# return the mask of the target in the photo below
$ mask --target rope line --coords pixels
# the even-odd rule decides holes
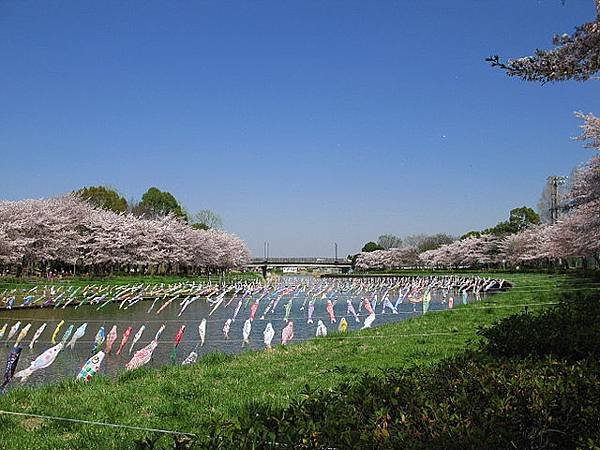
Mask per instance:
[[[479,307],[452,309],[440,310],[429,310],[428,313],[423,314],[417,311],[419,317],[426,316],[431,313],[468,311],[476,309],[479,310],[500,309],[554,305],[558,305],[560,302],[546,302],[544,303],[532,303],[512,305],[481,306]],[[369,336],[344,336],[340,334],[328,335],[337,339],[363,339],[384,338],[386,339],[396,337],[416,337],[442,335],[462,335],[471,333],[455,332],[441,332],[439,333],[411,334],[377,335]],[[240,340],[238,338],[224,339],[225,338],[213,339],[206,337],[204,343],[234,343]],[[88,340],[78,339],[76,344],[95,344],[95,340]],[[183,339],[181,343],[201,343],[201,339]],[[36,344],[51,344],[52,342],[48,340],[36,340]],[[149,344],[153,340],[139,340],[136,345]],[[363,328],[351,330],[349,332],[354,332],[363,330]],[[31,340],[25,339],[22,342],[24,345]],[[306,340],[311,339],[317,336],[309,336]],[[334,327],[331,332],[335,333],[337,331]],[[375,326],[368,329],[375,329]]]
[[[80,286],[37,285],[29,289],[22,287],[6,288],[1,290],[0,295],[4,295],[19,292],[34,295],[47,294],[49,290],[54,290],[54,293],[75,293],[80,296],[98,293],[124,295],[138,294],[144,292],[149,294],[154,293],[162,295],[168,295],[178,291],[185,293],[195,293],[199,294],[210,289],[230,290],[248,288],[259,290],[265,287],[270,288],[276,288],[283,286],[319,290],[323,284],[337,286],[348,286],[352,282],[344,281],[345,282],[321,283],[306,284],[293,282],[276,284],[253,283],[249,284],[233,284],[221,286],[217,285],[194,285],[189,282],[168,288],[162,288],[156,285],[137,286],[133,284],[123,285],[123,289],[110,286],[89,284]],[[370,285],[381,286],[387,286],[380,280],[371,280],[365,281],[355,281],[354,285],[356,289],[364,288]],[[580,281],[598,283],[593,278],[560,278],[554,277],[553,280],[561,282],[565,280],[576,282]],[[450,286],[446,285],[436,285],[436,287],[449,288],[457,288],[466,283],[476,279],[472,278],[468,282],[466,278],[460,283],[454,283]],[[389,284],[397,284],[403,281],[403,277],[387,277],[387,279],[381,279]],[[521,284],[518,280],[512,281],[504,279],[507,286],[500,289],[507,289]],[[481,278],[480,280],[484,285],[487,278]],[[532,284],[532,282],[525,280],[522,284]],[[500,282],[502,279],[488,280]],[[499,289],[495,286],[488,289]],[[76,286],[80,289],[72,289]]]
[[[91,425],[111,427],[114,428],[120,428],[139,431],[143,431],[160,433],[174,435],[183,435],[196,437],[197,435],[193,433],[161,429],[136,426],[111,423],[70,418],[57,416],[53,416],[38,414],[18,412],[12,411],[0,410],[0,414],[16,416],[30,417],[44,419]]]
[[[60,309],[49,306],[45,308],[38,305],[24,307],[19,305],[8,309],[4,307],[0,307],[0,319],[8,320],[8,315],[11,315],[13,311],[44,309],[48,310],[53,309]],[[572,288],[561,288],[560,292],[600,291],[600,287],[574,287]],[[559,288],[555,288],[528,290],[524,289],[519,290],[518,293],[536,293],[553,292]],[[146,321],[150,323],[175,322],[179,322],[184,319],[166,319],[162,320],[158,319],[150,319]],[[41,322],[46,321],[43,319],[31,318],[30,319],[26,318],[23,319],[17,318],[17,320],[39,321]],[[86,322],[94,323],[105,322],[106,320],[95,319],[95,320],[91,319]],[[405,299],[404,303],[409,304],[418,304],[422,301],[413,302],[408,299]],[[336,299],[340,302],[344,302],[346,300],[343,295],[343,294]],[[492,301],[493,297],[487,297],[485,294],[489,294],[489,291],[483,295],[487,301]],[[123,323],[130,321],[124,320],[117,319],[112,322],[118,323],[121,322]],[[88,303],[80,306],[97,306],[97,304],[92,304]],[[219,322],[219,319],[211,319],[206,322]],[[297,305],[301,301],[301,298],[294,299]],[[400,311],[399,314],[409,314],[412,312]],[[313,299],[317,302],[322,303],[323,299]],[[394,303],[397,297],[392,296],[392,303]],[[461,301],[460,297],[456,298],[457,303]],[[516,287],[507,292],[516,291]],[[118,301],[114,301],[113,304],[119,303]],[[476,301],[482,301],[485,299],[475,300]],[[3,315],[2,313],[7,313],[7,316]],[[437,299],[433,302],[438,303]],[[48,318],[48,320],[52,320],[52,318]],[[285,302],[289,301],[287,298]],[[159,309],[161,305],[156,308]],[[295,319],[300,319],[296,317]]]
[[[480,294],[492,294],[508,292],[521,292],[529,290],[533,288],[545,287],[539,291],[544,291],[558,289],[564,290],[583,289],[587,288],[592,289],[599,289],[600,282],[591,281],[587,282],[578,283],[577,287],[565,286],[558,285],[550,286],[546,283],[516,285],[512,287],[505,289],[492,288],[485,291],[479,291]],[[458,290],[458,287],[435,287],[430,289],[434,292],[446,291],[449,292],[463,292]],[[150,293],[139,300],[146,301],[163,298],[168,299],[170,295],[150,295]],[[387,290],[391,293],[397,293],[398,289],[379,288],[369,287],[370,291],[379,294]],[[363,293],[364,289],[358,289],[356,293],[352,290],[344,291],[338,291],[338,296],[349,294],[359,296]],[[91,302],[90,299],[84,299],[82,306],[89,305],[102,305],[107,299],[97,302]],[[192,296],[196,293],[182,293],[172,300],[177,300]],[[114,298],[109,302],[119,303],[123,301],[127,301],[127,298]],[[82,299],[80,297],[71,301],[70,305],[78,305]],[[305,295],[314,298],[321,295],[316,292],[314,293],[305,293]],[[4,297],[0,296],[0,302],[4,303],[11,297]],[[206,300],[209,296],[201,295],[197,300]],[[62,306],[68,298],[63,298],[58,306]],[[38,299],[33,307],[39,307],[39,304],[42,299]],[[271,298],[274,293],[270,291],[265,298]],[[53,302],[48,308],[56,306]],[[284,298],[289,296],[293,297],[294,295],[287,294]],[[473,290],[468,290],[466,291],[472,294]],[[234,299],[241,298],[238,294]],[[257,293],[249,297],[253,298]],[[421,290],[427,288],[422,286]],[[19,305],[12,308],[21,307]],[[137,297],[134,294],[133,298]],[[317,300],[322,300],[318,297]]]
[[[391,339],[397,337],[422,337],[442,335],[465,335],[471,333],[463,332],[440,332],[426,333],[404,334],[383,335],[361,336],[344,336],[340,334],[331,334],[335,331],[330,331],[328,335],[323,337],[328,338],[346,340],[377,339]],[[206,339],[205,343],[230,343],[234,344],[242,341],[242,338],[233,338],[231,339]],[[185,343],[192,344],[201,342],[201,339],[191,339],[189,340],[182,340],[178,348],[181,348],[181,345]],[[314,338],[319,340],[320,337],[310,335],[308,339],[303,340],[298,342],[305,342]],[[82,341],[78,340],[77,343],[88,344],[93,344],[95,341]],[[148,340],[144,341],[139,341],[135,344],[149,344],[152,340]],[[49,341],[36,341],[36,344],[41,343],[52,343]],[[122,352],[121,356],[125,357],[129,356],[129,353]],[[254,341],[250,338],[250,342]],[[258,342],[255,339],[254,342]],[[135,350],[131,353],[135,353]],[[262,342],[262,337],[260,341]]]
[[[464,304],[460,303],[460,299],[457,299],[455,308],[435,309],[429,309],[426,314],[432,313],[453,312],[463,312],[481,309],[500,309],[530,306],[556,305],[561,303],[559,302],[529,303],[509,305],[503,305],[494,303],[484,307],[485,303],[478,303],[482,306],[472,306],[469,308],[463,308]],[[73,318],[73,323],[122,323],[138,323],[142,322],[141,320],[113,319],[77,319]],[[47,322],[52,323],[62,320],[59,318],[49,318],[17,317],[12,319],[7,316],[0,316],[0,321],[5,320],[9,321],[11,320],[25,322]],[[201,321],[201,318],[190,318],[186,319],[182,317],[177,319],[156,319],[144,320],[143,323],[171,323],[175,322],[180,324],[187,322]],[[396,314],[391,312],[381,313],[376,313],[376,316],[393,316],[402,314],[411,315],[423,313],[419,307],[416,311],[400,311]],[[259,317],[254,319],[253,323],[259,321],[263,322],[284,320],[284,317],[265,317],[265,320]],[[307,315],[290,317],[287,320],[296,321],[302,321],[307,319]],[[228,318],[220,319],[207,319],[206,323],[223,323]],[[314,315],[312,320],[318,320],[322,317],[329,321],[329,316],[322,316]],[[246,320],[242,317],[236,319],[236,322],[242,323]],[[346,313],[335,317],[339,319],[348,316]],[[368,314],[359,313],[359,317],[368,317]],[[466,305],[475,305],[477,303],[471,302]],[[414,304],[409,301],[402,304]],[[419,305],[422,303],[418,302],[414,305]]]

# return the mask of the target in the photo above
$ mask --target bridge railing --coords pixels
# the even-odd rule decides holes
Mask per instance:
[[[269,257],[268,259],[262,258],[252,258],[251,261],[253,263],[288,263],[292,264],[297,263],[321,263],[330,264],[341,263],[345,263],[350,262],[344,258],[337,258],[305,257]]]

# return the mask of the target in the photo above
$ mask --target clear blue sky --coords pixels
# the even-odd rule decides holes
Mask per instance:
[[[86,185],[109,184],[126,196],[139,198],[150,185],[172,192],[191,211],[208,208],[223,216],[226,228],[246,240],[254,254],[261,255],[264,241],[269,240],[272,256],[333,255],[333,242],[338,242],[340,255],[358,251],[364,242],[387,232],[398,234],[445,232],[457,234],[494,225],[516,206],[536,204],[547,175],[567,173],[591,154],[569,138],[579,133],[573,110],[600,112],[598,82],[537,85],[508,78],[483,62],[486,55],[519,56],[550,46],[552,33],[565,32],[595,16],[593,0],[545,0],[265,1],[161,2],[147,1],[57,2],[0,0],[0,198],[17,199],[57,195]]]

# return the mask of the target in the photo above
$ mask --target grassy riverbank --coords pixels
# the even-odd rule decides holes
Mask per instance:
[[[141,275],[102,277],[73,277],[55,278],[51,280],[45,278],[27,277],[29,278],[6,277],[0,276],[0,290],[19,288],[30,288],[37,285],[60,286],[84,286],[89,284],[108,285],[141,284],[170,284],[190,282],[203,283],[209,282],[216,283],[222,282],[229,283],[240,281],[248,281],[262,278],[259,274],[252,272],[232,272],[221,275],[206,275],[189,277],[166,275],[145,276]]]
[[[567,277],[536,274],[507,274],[505,278],[515,284],[513,289],[478,303],[458,306],[454,309],[346,335],[332,335],[268,352],[251,352],[232,357],[217,355],[206,357],[191,367],[169,367],[159,370],[141,370],[121,375],[116,381],[99,377],[87,385],[66,382],[35,389],[16,389],[0,399],[0,409],[147,427],[184,431],[203,435],[210,423],[245,414],[249,403],[281,408],[299,399],[305,387],[329,389],[358,378],[360,373],[380,374],[384,371],[415,367],[430,368],[443,359],[457,355],[474,344],[479,338],[477,331],[479,327],[490,325],[506,316],[523,310],[527,304],[529,312],[538,311],[556,302],[560,291],[586,288],[585,279],[573,285]],[[147,432],[69,423],[44,419],[0,416],[0,447],[4,449],[111,448],[132,448],[137,441],[155,436]],[[158,445],[173,445],[173,439],[163,436]]]

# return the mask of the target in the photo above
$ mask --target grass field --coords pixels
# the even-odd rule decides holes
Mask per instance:
[[[585,281],[578,283],[564,276],[533,274],[506,274],[505,278],[513,283],[514,289],[477,303],[457,306],[453,309],[346,335],[335,334],[287,347],[278,347],[272,352],[249,352],[238,356],[212,355],[204,358],[193,366],[166,367],[160,370],[140,370],[123,374],[115,380],[98,377],[88,384],[65,382],[35,389],[19,388],[0,398],[0,410],[24,412],[179,431],[201,434],[207,423],[241,413],[249,402],[266,403],[283,406],[300,397],[305,386],[327,388],[355,378],[361,373],[415,366],[429,366],[463,351],[478,339],[477,330],[528,306],[528,311],[535,311],[555,302],[559,290],[584,288]],[[0,449],[115,448],[133,448],[135,442],[156,435],[148,432],[70,423],[45,419],[7,416],[0,414]],[[172,446],[173,440],[167,436],[158,441]]]

